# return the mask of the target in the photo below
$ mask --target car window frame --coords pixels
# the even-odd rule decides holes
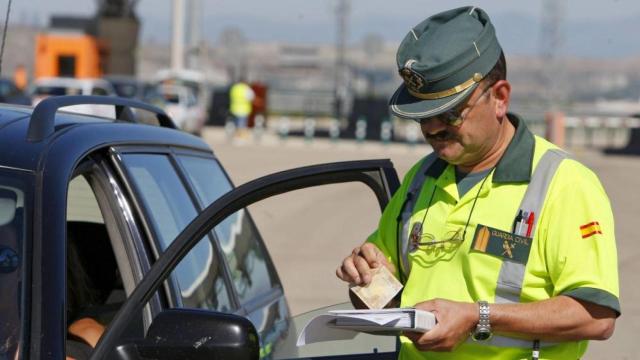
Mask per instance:
[[[84,176],[92,190],[102,214],[105,225],[110,237],[117,237],[112,240],[113,249],[115,254],[122,254],[126,256],[129,267],[120,270],[126,293],[131,294],[127,287],[131,286],[132,292],[151,266],[146,255],[146,251],[142,232],[131,206],[131,201],[125,194],[122,182],[117,170],[110,161],[109,156],[102,151],[86,156],[74,170],[69,182],[77,176]],[[146,330],[151,323],[154,315],[162,308],[161,298],[155,296],[145,308],[142,315],[144,329]],[[117,243],[117,245],[113,244],[113,240]]]
[[[148,264],[152,264],[161,256],[159,236],[154,227],[149,220],[151,217],[143,203],[139,195],[139,191],[133,181],[133,178],[122,160],[122,155],[131,154],[150,154],[163,155],[168,157],[171,164],[175,167],[170,156],[170,147],[163,145],[143,145],[139,146],[133,145],[125,146],[114,146],[110,148],[111,161],[118,170],[118,172],[133,206],[133,211],[137,216],[140,223],[146,250],[144,256],[146,256]],[[178,287],[174,278],[170,276],[163,286],[162,290],[158,289],[158,294],[163,300],[162,308],[170,307],[177,307],[179,304],[179,299],[174,295],[177,291]],[[144,271],[148,272],[149,268]]]
[[[225,277],[229,290],[233,293],[234,301],[238,306],[235,314],[243,315],[247,315],[273,302],[284,295],[284,289],[273,260],[270,254],[263,238],[248,208],[244,208],[246,218],[254,232],[258,245],[263,251],[269,270],[275,277],[276,284],[267,292],[243,302],[240,297],[233,283],[229,264],[220,247],[220,242],[217,234],[212,229],[211,234],[215,239],[215,243],[220,259],[224,265]],[[196,192],[194,185],[187,174],[188,172],[181,159],[181,156],[188,156],[209,159],[216,162],[231,187],[232,192],[236,187],[232,180],[219,160],[212,153],[209,157],[203,153],[197,153],[180,149],[173,149],[177,165],[184,178],[184,181],[188,182],[193,196],[197,203],[198,214],[204,210],[204,205]]]
[[[128,323],[128,317],[140,310],[170,275],[173,270],[202,237],[230,215],[241,209],[261,200],[284,193],[311,187],[336,183],[363,182],[373,191],[382,210],[386,207],[392,195],[399,187],[398,176],[390,160],[369,160],[351,161],[302,167],[267,175],[244,184],[227,193],[206,208],[181,232],[155,263],[118,313],[91,355],[91,360],[105,358],[117,346],[121,336]],[[367,174],[372,171],[377,172],[380,179],[376,180]]]
[[[217,163],[233,189],[235,186],[221,164],[215,156],[211,153],[189,149],[185,149],[170,147],[172,163],[180,179],[186,186],[186,190],[195,206],[198,214],[203,210],[203,205],[194,185],[190,179],[182,162],[179,156],[188,156],[209,159]],[[232,314],[243,315],[247,315],[247,311],[238,294],[232,281],[231,272],[228,262],[220,246],[220,242],[215,232],[211,230],[208,235],[211,241],[217,259],[221,265],[226,289],[233,307]],[[175,297],[177,302],[182,303],[177,291],[171,295]],[[255,228],[253,221],[247,212],[247,215]],[[264,247],[261,236],[260,238],[261,245]],[[278,277],[278,283],[282,289],[281,284]]]
[[[122,155],[131,154],[145,154],[166,156],[186,191],[197,213],[202,210],[197,195],[184,171],[184,168],[176,157],[176,154],[188,154],[195,156],[214,157],[212,153],[194,149],[182,148],[177,148],[173,146],[144,146],[124,145],[111,147],[111,154],[112,162],[116,165],[134,206],[135,212],[139,215],[143,230],[146,236],[146,242],[150,252],[146,254],[151,265],[161,256],[159,236],[150,221],[151,217],[141,200],[132,176],[122,160]],[[233,309],[230,313],[240,315],[246,315],[246,311],[240,302],[239,297],[232,283],[228,264],[218,245],[218,240],[213,232],[209,235],[216,257],[221,264],[223,272],[225,285],[227,289]],[[164,291],[159,292],[164,297],[163,308],[182,308],[182,300],[179,296],[179,287],[175,278],[170,275],[164,286]]]

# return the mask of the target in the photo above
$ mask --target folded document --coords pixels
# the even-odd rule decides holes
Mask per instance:
[[[402,331],[426,332],[435,326],[436,322],[433,313],[421,310],[409,308],[395,308],[390,309],[344,310],[335,310],[313,318],[304,328],[298,337],[297,344],[299,346],[317,342],[352,339],[360,332],[365,332],[376,335],[397,335]]]

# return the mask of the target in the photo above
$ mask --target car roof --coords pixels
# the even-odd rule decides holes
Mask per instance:
[[[53,132],[39,140],[29,140],[29,127],[32,118],[33,108],[29,106],[20,106],[5,104],[0,104],[0,167],[20,169],[32,172],[38,172],[43,170],[48,162],[47,157],[51,154],[63,154],[54,161],[76,163],[90,152],[97,149],[111,146],[126,145],[156,145],[180,147],[195,149],[212,153],[210,148],[202,139],[179,130],[158,126],[134,123],[118,120],[61,111],[55,113]]]

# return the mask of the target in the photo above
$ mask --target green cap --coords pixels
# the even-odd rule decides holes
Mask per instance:
[[[475,7],[463,7],[450,10],[431,16],[416,26],[405,36],[398,49],[396,59],[400,74],[404,82],[393,95],[390,101],[390,110],[395,116],[416,120],[437,115],[455,107],[468,97],[497,62],[502,51],[495,34],[495,30],[488,16],[482,9]]]

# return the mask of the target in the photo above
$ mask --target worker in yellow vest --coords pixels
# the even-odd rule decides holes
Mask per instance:
[[[556,146],[531,133],[519,116],[508,112],[512,85],[506,80],[506,61],[488,15],[477,7],[462,7],[432,16],[411,29],[400,45],[397,54],[397,63],[403,83],[390,100],[390,110],[396,116],[417,121],[426,140],[434,150],[411,169],[383,213],[376,231],[341,262],[335,274],[350,284],[368,285],[374,269],[385,266],[405,285],[397,305],[432,311],[438,324],[426,333],[407,332],[401,336],[400,359],[579,359],[585,354],[589,340],[604,340],[611,336],[620,312],[617,261],[613,216],[608,198],[596,175]]]
[[[236,125],[236,134],[240,137],[245,137],[248,135],[247,130],[247,120],[252,111],[252,102],[255,96],[254,92],[250,86],[242,80],[233,85],[230,90],[230,112],[234,117]]]

